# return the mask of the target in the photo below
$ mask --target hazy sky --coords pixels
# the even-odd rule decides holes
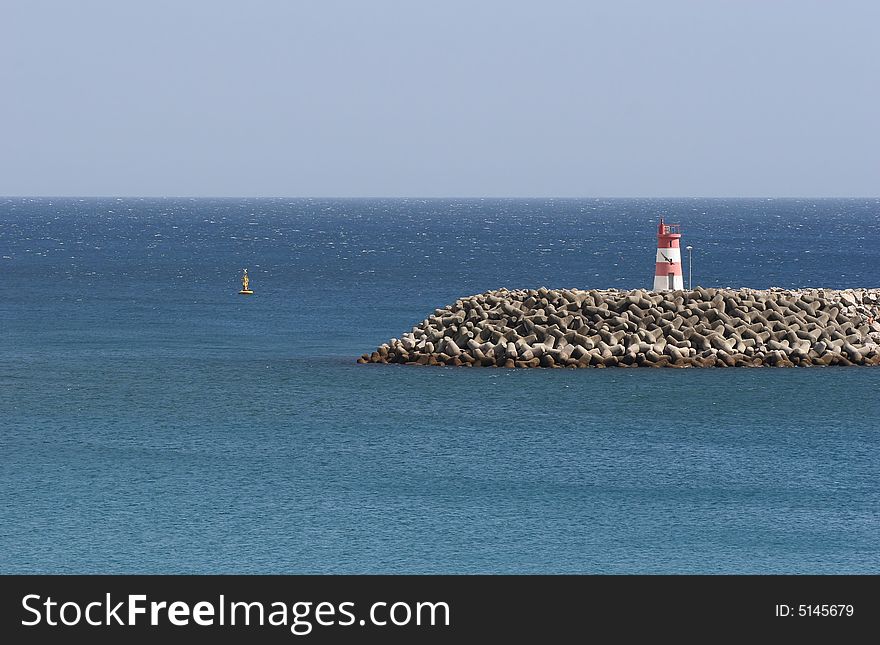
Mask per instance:
[[[880,192],[880,2],[783,0],[619,1],[304,1],[80,1],[0,0],[0,195],[425,196],[877,196]]]

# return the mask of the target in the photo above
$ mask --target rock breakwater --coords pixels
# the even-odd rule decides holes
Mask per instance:
[[[698,288],[687,291],[540,289],[496,290],[463,298],[435,312],[410,331],[358,359],[359,363],[389,363],[520,368],[531,367],[692,367],[880,365],[880,289],[774,289],[765,290]]]

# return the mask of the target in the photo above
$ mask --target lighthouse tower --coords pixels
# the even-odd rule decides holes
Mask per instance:
[[[658,244],[653,291],[679,290],[684,289],[680,247],[679,243],[681,236],[679,224],[665,224],[661,217],[658,228]]]

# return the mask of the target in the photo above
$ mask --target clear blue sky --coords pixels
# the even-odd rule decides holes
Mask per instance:
[[[296,1],[88,1],[0,0],[0,195],[389,196],[877,196],[880,191],[880,2],[839,0],[561,1]]]

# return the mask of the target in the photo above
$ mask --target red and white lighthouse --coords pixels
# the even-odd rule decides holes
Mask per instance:
[[[680,290],[684,289],[681,258],[680,241],[681,236],[679,224],[665,224],[661,217],[658,228],[658,243],[653,291]]]

